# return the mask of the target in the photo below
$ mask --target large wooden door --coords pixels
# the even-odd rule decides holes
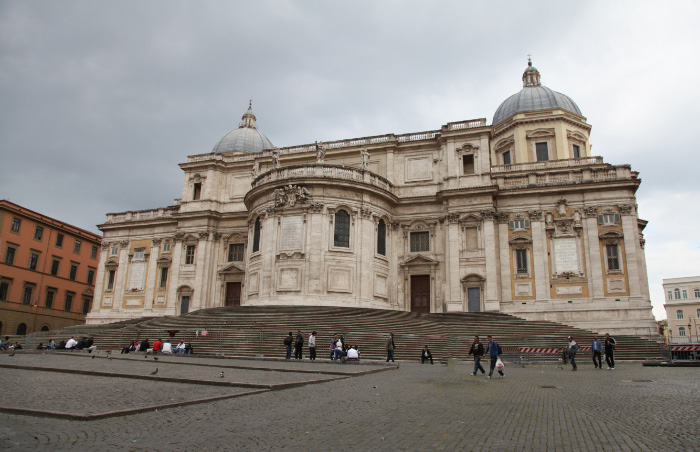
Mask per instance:
[[[430,275],[411,275],[411,312],[430,313]]]
[[[480,312],[481,303],[480,300],[481,299],[480,288],[468,288],[468,312]]]
[[[241,282],[226,282],[226,306],[240,306],[241,302]]]

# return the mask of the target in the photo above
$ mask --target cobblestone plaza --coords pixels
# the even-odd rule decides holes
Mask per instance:
[[[615,371],[595,370],[581,355],[578,373],[549,364],[520,368],[507,364],[505,378],[488,380],[482,376],[471,377],[471,362],[425,364],[403,363],[396,367],[381,363],[331,364],[328,360],[306,361],[244,360],[161,356],[157,362],[138,354],[107,359],[104,352],[96,360],[85,355],[1,354],[0,378],[5,382],[0,415],[0,450],[15,451],[62,450],[187,451],[246,450],[488,450],[677,451],[698,450],[697,435],[699,398],[696,369],[645,367],[638,363],[620,363]]]

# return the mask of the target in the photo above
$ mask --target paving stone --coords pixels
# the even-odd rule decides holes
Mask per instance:
[[[613,371],[597,370],[580,363],[578,372],[557,369],[553,366],[506,367],[506,378],[488,380],[481,376],[470,377],[470,364],[451,366],[402,363],[399,369],[333,381],[207,403],[87,422],[4,414],[0,414],[0,450],[23,451],[51,450],[56,451],[127,450],[149,451],[300,450],[375,450],[572,451],[685,451],[698,449],[696,434],[700,404],[696,371],[692,369],[653,368],[627,363]],[[150,385],[139,391],[146,396],[161,389]],[[28,385],[42,380],[27,377]],[[282,381],[289,375],[277,371]]]

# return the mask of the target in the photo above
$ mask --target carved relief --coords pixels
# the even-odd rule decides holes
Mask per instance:
[[[531,221],[541,221],[543,216],[543,212],[540,210],[532,210],[528,212]]]
[[[316,156],[317,156],[316,163],[323,163],[324,161],[326,151],[326,147],[323,142],[317,142],[319,141],[315,142]]]
[[[222,235],[222,234],[218,232],[214,232],[216,233],[213,233],[213,240],[217,241],[221,239]]]
[[[275,207],[281,207],[288,204],[290,207],[294,207],[298,201],[302,203],[306,203],[310,200],[311,196],[308,190],[304,187],[290,184],[281,188],[275,189],[274,193],[275,203]]]
[[[104,250],[108,250],[111,244],[108,242],[102,242],[101,244],[101,248]]]
[[[566,199],[562,197],[559,200],[556,204],[556,209],[560,216],[565,216],[568,209],[567,203]]]
[[[364,208],[360,208],[360,213],[363,218],[368,218],[372,215],[372,211],[369,209]]]
[[[209,238],[210,233],[207,231],[199,231],[198,233],[198,237],[201,239],[206,240],[210,239]]]
[[[183,232],[178,232],[174,234],[173,239],[175,241],[181,241],[184,239],[185,235]]]
[[[495,209],[488,209],[490,210],[485,210],[481,211],[481,214],[483,218],[489,220],[493,220],[496,214],[496,213]]]
[[[620,214],[624,214],[625,215],[630,214],[634,206],[631,204],[619,204],[618,206],[619,212]]]
[[[598,206],[588,206],[583,208],[584,213],[586,217],[597,217],[598,213]]]
[[[313,202],[308,204],[308,207],[312,209],[315,212],[319,212],[323,210],[324,204],[319,202]]]
[[[160,245],[162,240],[161,238],[153,238],[152,241],[152,245],[155,247]]]
[[[509,219],[509,214],[504,212],[498,212],[496,215],[497,222],[501,224],[508,223]]]
[[[459,222],[460,213],[448,213],[447,218],[448,222],[451,223],[455,223]]]
[[[128,247],[129,243],[129,241],[128,240],[124,240],[120,242],[119,243],[121,248],[124,248]]]
[[[279,149],[276,148],[271,151],[271,155],[272,163],[274,169],[280,168],[280,153]]]

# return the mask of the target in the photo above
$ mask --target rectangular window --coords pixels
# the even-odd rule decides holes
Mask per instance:
[[[22,300],[23,304],[29,305],[31,303],[31,299],[34,287],[30,285],[25,285],[24,289],[23,298]]]
[[[34,239],[40,241],[41,241],[43,234],[43,227],[39,226],[36,226],[35,228]]]
[[[670,300],[673,298],[673,295],[671,291],[668,291],[667,293],[669,301]]]
[[[82,309],[83,314],[88,314],[90,310],[90,306],[92,301],[90,298],[85,297],[84,299],[83,297],[83,311]]]
[[[410,235],[410,251],[413,252],[429,251],[429,232],[412,232]]]
[[[511,151],[507,151],[502,154],[503,158],[503,165],[510,165],[512,161],[511,158]]]
[[[530,228],[530,220],[526,218],[524,219],[518,219],[510,220],[509,223],[509,228],[512,230],[525,230]]]
[[[544,143],[537,143],[535,144],[536,148],[536,155],[537,161],[548,161],[549,159],[548,149],[548,145],[545,141]]]
[[[116,271],[114,270],[110,270],[109,269],[108,274],[107,291],[112,291],[114,287],[115,275]]]
[[[683,296],[683,299],[687,299],[688,297],[688,295],[687,290],[683,290],[682,292]]]
[[[56,276],[57,276],[59,268],[60,262],[60,260],[56,259],[52,260],[51,275]]]
[[[50,308],[52,308],[54,299],[55,298],[56,290],[54,289],[49,288],[47,290],[45,302],[45,307]]]
[[[171,251],[171,242],[167,241],[164,241],[162,249],[163,249],[163,253],[170,253]]]
[[[69,279],[73,281],[75,281],[77,273],[78,267],[78,265],[74,264],[72,264],[70,268]]]
[[[95,271],[93,269],[89,269],[88,272],[86,281],[88,285],[92,285],[93,284],[94,276]]]
[[[193,200],[199,200],[201,195],[201,183],[194,183],[193,198]]]
[[[611,214],[599,214],[598,217],[598,223],[601,225],[616,225],[620,223],[620,217],[619,213],[613,213]]]
[[[9,282],[5,281],[0,281],[0,300],[6,300],[8,295],[9,289]]]
[[[119,252],[119,248],[118,245],[115,244],[110,247],[110,256],[117,256]]]
[[[76,240],[74,244],[74,248],[73,252],[77,254],[79,254],[81,249],[81,242],[80,240]]]
[[[228,262],[240,261],[244,261],[244,244],[229,244],[228,255]]]
[[[169,271],[168,267],[163,267],[162,269],[161,267],[159,286],[159,288],[163,289],[167,287],[168,271]]]
[[[67,292],[65,298],[64,311],[69,312],[71,311],[72,303],[74,296],[74,294],[70,292]]]
[[[695,298],[700,298],[700,289],[694,289],[694,292]]]
[[[6,249],[5,261],[5,264],[9,265],[13,265],[15,256],[15,248],[13,247],[8,246]]]
[[[36,270],[36,269],[38,262],[39,255],[35,253],[31,253],[30,256],[29,264],[28,268],[31,270]]]
[[[91,256],[90,254],[91,259],[96,259],[97,257],[98,247],[93,245],[91,249]]]
[[[523,249],[516,250],[516,254],[517,274],[528,274],[528,267],[527,250]]]
[[[682,310],[677,310],[676,312],[678,321],[679,320],[683,320],[684,318],[684,314]]]
[[[474,250],[478,248],[478,236],[476,227],[465,227],[466,237],[466,249]]]
[[[580,147],[577,145],[573,145],[573,158],[578,159],[580,158]]]
[[[63,234],[59,233],[58,233],[56,237],[56,239],[55,246],[60,248],[61,247],[62,247],[64,236]]]
[[[606,251],[608,266],[608,271],[615,271],[620,270],[619,258],[618,253],[618,248],[617,244],[607,244],[606,247]]]
[[[186,265],[190,265],[194,264],[195,249],[195,245],[187,245],[186,250],[185,263]]]
[[[463,173],[464,175],[473,174],[475,173],[474,156],[475,155],[464,155],[463,158]]]
[[[145,253],[143,250],[139,250],[134,252],[133,260],[144,260],[145,258]]]
[[[13,220],[11,226],[11,232],[15,233],[19,233],[20,229],[21,221],[21,219],[17,218],[13,218]]]

